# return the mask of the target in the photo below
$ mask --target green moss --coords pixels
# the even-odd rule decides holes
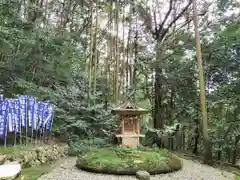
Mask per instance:
[[[21,175],[17,180],[22,180],[20,179],[29,180],[36,180],[41,176],[49,172],[50,172],[53,167],[53,165],[49,164],[44,164],[42,165],[41,165],[37,167],[26,168],[22,170]]]
[[[30,145],[25,146],[27,145],[22,145],[10,146],[6,147],[8,148],[0,147],[0,154],[13,155],[17,155],[21,152],[27,151],[31,151],[34,147],[35,146],[28,144]]]
[[[52,168],[53,170],[53,165],[51,164],[47,164],[47,163],[45,164],[41,164],[40,166],[27,168],[23,168],[21,174],[21,176],[16,179],[18,180],[22,180],[20,179],[29,180],[36,180],[41,176],[44,174],[48,173]],[[29,152],[33,150],[36,146],[35,146],[31,144],[26,145],[28,146],[24,145],[8,146],[7,148],[1,147],[0,148],[0,154],[4,154],[10,156],[17,157],[21,154],[19,153],[28,152]]]
[[[174,171],[179,170],[182,166],[181,160],[176,156],[165,150],[161,149],[137,148],[125,148],[118,147],[116,148],[101,148],[97,149],[95,148],[91,149],[84,155],[78,157],[77,163],[77,167],[86,170],[96,172],[108,173],[115,174],[129,174],[127,175],[135,174],[139,170],[145,170],[152,174],[166,173]]]

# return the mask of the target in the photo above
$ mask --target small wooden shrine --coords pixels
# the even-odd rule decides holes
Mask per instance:
[[[141,115],[146,113],[149,111],[148,110],[140,108],[130,102],[127,102],[112,110],[112,111],[120,116],[120,127],[116,135],[116,137],[120,139],[120,144],[123,146],[135,146],[139,145],[140,141],[139,142],[140,137],[144,137],[144,135],[141,135],[140,132],[140,125]]]

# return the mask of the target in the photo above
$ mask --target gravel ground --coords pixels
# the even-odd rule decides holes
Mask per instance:
[[[153,176],[151,176],[151,180],[234,180],[235,176],[232,174],[215,168],[200,164],[200,163],[189,160],[183,160],[183,166],[182,170],[172,173],[165,174]],[[39,178],[38,180],[135,180],[137,179],[133,176],[118,176],[102,174],[96,174],[90,173],[83,171],[80,170],[75,167],[76,159],[77,158],[68,158],[59,163],[58,167],[57,167],[51,172]]]

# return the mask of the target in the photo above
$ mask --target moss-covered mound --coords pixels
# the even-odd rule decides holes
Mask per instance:
[[[151,174],[155,174],[166,173],[178,170],[182,168],[182,163],[180,159],[176,156],[166,150],[160,149],[136,148],[118,147],[116,148],[107,148],[91,149],[84,155],[79,156],[77,162],[76,166],[81,169],[92,172],[113,174],[124,175],[135,175],[138,170],[146,170]]]

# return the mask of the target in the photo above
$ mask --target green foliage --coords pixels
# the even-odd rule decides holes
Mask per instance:
[[[106,81],[102,64],[105,58],[105,40],[107,29],[100,30],[99,54],[98,65],[96,93],[89,98],[91,103],[95,101],[95,105],[89,108],[87,93],[93,89],[88,89],[88,76],[86,72],[86,61],[89,57],[89,32],[85,31],[90,25],[89,17],[90,5],[87,1],[70,3],[66,0],[61,4],[57,1],[50,2],[40,8],[41,4],[22,3],[24,1],[1,0],[0,5],[0,77],[1,83],[0,92],[9,97],[21,94],[33,95],[42,100],[47,100],[54,104],[56,109],[53,131],[55,136],[70,143],[74,154],[87,151],[83,148],[94,146],[92,140],[83,143],[84,138],[92,139],[96,137],[104,138],[111,137],[117,128],[117,119],[110,114],[111,103],[108,108],[104,107],[105,99],[111,99],[112,94],[105,93]],[[158,138],[169,135],[175,132],[172,128],[176,121],[186,128],[186,142],[191,141],[200,118],[197,76],[195,54],[195,42],[191,34],[184,28],[169,28],[169,34],[174,33],[162,42],[159,60],[155,58],[155,53],[150,50],[154,43],[142,43],[142,37],[150,37],[149,33],[151,27],[147,27],[147,31],[142,31],[146,28],[138,28],[138,51],[134,60],[134,74],[136,73],[133,90],[135,99],[141,107],[150,109],[153,104],[154,94],[152,87],[154,82],[153,77],[155,73],[159,76],[160,82],[159,87],[155,90],[161,93],[160,104],[161,119],[166,125],[164,130],[150,130],[153,119],[150,114],[145,118],[142,127],[143,134],[151,132]],[[217,20],[201,28],[203,32],[201,36],[206,85],[207,89],[207,100],[211,138],[214,144],[213,149],[215,155],[221,152],[225,159],[229,149],[235,149],[240,147],[239,141],[240,119],[239,111],[240,105],[240,62],[240,29],[238,19],[233,16],[228,17],[229,10],[239,7],[239,2],[235,0],[220,0],[213,4],[217,8],[216,16]],[[136,2],[136,13],[139,17],[139,22],[151,22],[149,10],[145,2]],[[103,13],[109,8],[105,2],[101,2],[100,8]],[[56,16],[57,11],[62,19],[53,20],[52,17]],[[131,18],[129,13],[125,18],[127,22],[137,18]],[[112,61],[108,61],[110,71],[115,65]],[[159,67],[159,72],[153,72],[155,67]],[[108,86],[112,86],[110,81]],[[201,143],[197,146],[201,148]],[[121,44],[118,48],[122,49]],[[95,144],[101,144],[101,141]]]
[[[103,104],[101,104],[88,108],[87,103],[87,99],[86,95],[88,90],[86,85],[86,81],[83,77],[81,81],[79,76],[73,83],[66,87],[60,86],[56,86],[56,90],[53,90],[45,88],[40,88],[33,83],[29,83],[25,81],[21,81],[21,88],[24,88],[29,94],[33,94],[42,99],[48,100],[55,105],[56,109],[55,117],[54,130],[55,135],[65,139],[67,138],[71,139],[71,135],[77,135],[82,138],[89,137],[89,138],[98,136],[103,137],[107,137],[111,135],[113,131],[117,128],[116,123],[116,118],[111,114],[110,109],[106,110]]]
[[[120,174],[133,175],[139,170],[143,170],[143,169],[147,171],[151,174],[155,174],[164,173],[175,171],[180,169],[182,165],[181,160],[176,156],[165,150],[154,149],[150,149],[141,147],[134,148],[124,147],[118,147],[114,148],[92,148],[85,154],[78,157],[77,163],[77,167],[87,170],[91,171],[107,173],[114,174]]]
[[[69,145],[69,150],[68,155],[71,156],[76,156],[83,153],[86,153],[92,145],[93,144],[91,144],[88,142],[70,142]]]
[[[94,138],[90,140],[84,140],[78,139],[78,140],[71,138],[71,140],[69,144],[69,150],[68,155],[72,156],[76,156],[80,154],[84,154],[89,151],[90,148],[102,148],[107,145],[107,140],[102,138]]]
[[[227,158],[229,149],[235,149],[240,147],[239,140],[239,133],[240,125],[239,127],[240,118],[239,109],[240,105],[239,102],[240,96],[239,89],[240,85],[239,80],[240,65],[238,60],[239,58],[239,47],[240,43],[239,24],[233,23],[227,26],[224,30],[217,34],[216,41],[208,45],[208,49],[204,49],[204,52],[207,52],[208,56],[204,56],[208,62],[206,66],[206,72],[208,79],[207,86],[216,90],[208,95],[208,107],[209,111],[210,131],[212,137],[214,152],[216,154],[221,154],[223,159]]]
[[[162,145],[160,144],[164,142],[163,141],[171,137],[174,137],[178,131],[182,129],[182,125],[178,123],[176,123],[171,126],[167,126],[165,125],[164,129],[160,129],[148,128],[144,139],[144,144],[150,146],[157,146]]]
[[[55,105],[56,110],[54,123],[54,134],[62,139],[67,140],[74,134],[80,137],[93,136],[107,136],[114,127],[114,119],[110,117],[110,111],[105,109],[103,106],[102,89],[100,85],[97,88],[96,106],[89,108],[87,103],[88,81],[85,71],[85,50],[81,38],[78,42],[72,39],[72,33],[67,31],[60,33],[49,24],[46,27],[37,21],[29,22],[31,18],[34,14],[36,9],[26,9],[29,17],[25,19],[18,16],[17,13],[19,5],[13,1],[1,1],[0,16],[1,16],[0,27],[0,66],[1,84],[3,84],[0,90],[3,91],[4,95],[10,97],[20,94],[34,95],[40,99],[49,101]],[[102,83],[103,76],[99,76],[97,80],[98,84]]]

